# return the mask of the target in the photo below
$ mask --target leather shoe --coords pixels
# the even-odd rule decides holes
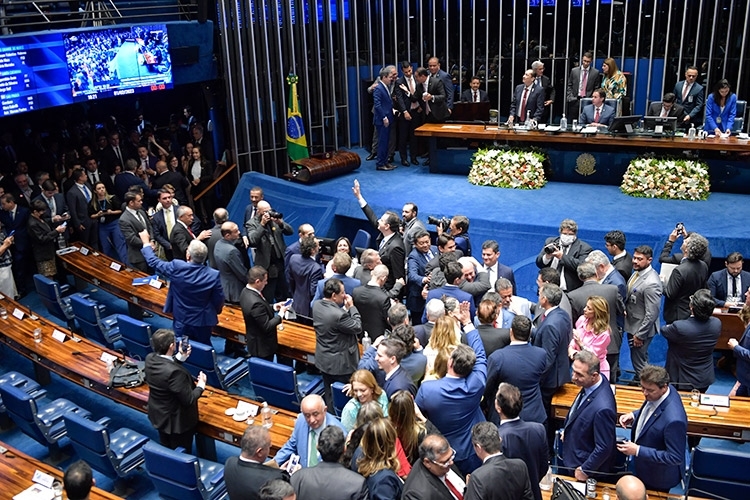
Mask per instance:
[[[430,162],[429,157],[423,164],[425,166],[429,166],[430,164]]]
[[[143,314],[143,318],[153,318],[154,316],[153,314],[147,311],[144,311]]]
[[[396,169],[394,168],[398,168],[394,165],[389,163],[384,165],[376,167],[376,170],[383,171],[390,171]]]
[[[372,153],[368,155],[365,160],[367,161],[371,161],[375,159],[377,155],[375,154],[377,153]]]
[[[387,160],[388,163],[392,163],[394,160],[394,155],[390,155]]]
[[[419,161],[415,158],[414,158],[411,160],[411,164],[414,165],[419,165]]]
[[[402,160],[401,163],[402,166],[409,167],[411,164],[406,160]]]

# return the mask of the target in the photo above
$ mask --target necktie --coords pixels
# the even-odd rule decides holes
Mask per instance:
[[[655,409],[655,404],[649,401],[644,406],[639,417],[636,428],[635,439],[637,441],[642,431]]]
[[[686,81],[683,85],[682,102],[683,103],[685,103],[687,96],[689,92],[690,86]]]
[[[594,123],[599,123],[600,117],[600,108],[597,107],[595,110]]]
[[[429,114],[430,112],[430,105],[428,101],[425,101],[425,105],[426,113]],[[424,85],[424,92],[427,93],[428,91],[428,84],[426,80],[423,85]]]
[[[446,485],[450,491],[453,496],[458,500],[463,500],[464,497],[462,493],[457,489],[455,485],[454,486],[447,475],[446,474],[445,483]]]
[[[195,236],[192,230],[188,227],[187,229],[189,233],[192,238],[195,238]]]
[[[732,290],[732,295],[733,297],[737,297],[739,295],[738,292],[738,285],[737,283],[738,277],[733,277],[733,281],[732,279],[733,285]]]
[[[171,237],[171,233],[174,226],[174,224],[173,213],[171,209],[167,209],[169,210],[165,210],[165,221],[167,230],[167,234],[168,238]]]
[[[84,184],[82,187],[87,203],[91,201],[91,194],[87,186]]]
[[[478,92],[476,91],[474,91],[474,102],[479,102],[478,96]]]
[[[50,209],[51,216],[57,215],[56,214],[56,205],[53,197],[49,198],[44,198],[46,199]]]
[[[98,173],[95,171],[90,173],[90,180],[93,186],[94,184],[94,187],[99,180],[98,177]]]
[[[146,228],[146,224],[144,219],[139,211],[137,212],[136,213],[136,217],[139,222],[143,227],[144,229]]]
[[[662,108],[661,115],[659,116],[663,117],[667,117],[668,115],[668,114],[667,110],[663,107]]]
[[[520,121],[525,121],[526,117],[526,104],[528,92],[528,88],[525,88],[524,91],[521,102],[520,113]]]
[[[308,459],[308,467],[312,467],[318,464],[317,438],[317,434],[315,430],[310,430],[310,443]]]
[[[588,74],[588,70],[583,68],[582,72],[580,89],[579,90],[579,96],[581,97],[585,97],[586,95],[586,90]]]
[[[577,396],[568,414],[568,421],[569,423],[571,417],[578,409],[584,398],[585,391],[582,388],[581,390]]]
[[[636,271],[631,277],[628,282],[628,292],[632,291],[633,288],[636,281],[638,280],[639,276],[639,271]]]
[[[115,146],[115,151],[118,161],[119,159],[120,165],[121,166],[123,166],[122,162],[122,158],[119,146],[117,146],[116,148]]]

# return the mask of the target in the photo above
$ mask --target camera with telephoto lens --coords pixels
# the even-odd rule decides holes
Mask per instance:
[[[552,254],[559,250],[559,247],[554,243],[548,243],[543,249],[546,254]]]
[[[273,210],[269,210],[268,213],[269,217],[275,219],[283,219],[283,214],[279,212]]]
[[[428,216],[427,220],[428,224],[429,224],[441,227],[443,231],[447,231],[450,226],[451,219],[447,217],[438,218],[433,216]]]

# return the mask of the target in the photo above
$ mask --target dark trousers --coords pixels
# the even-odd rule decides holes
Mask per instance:
[[[388,154],[389,138],[391,127],[395,125],[392,123],[387,127],[382,123],[380,124],[376,124],[376,129],[378,137],[376,166],[385,166],[388,162]]]
[[[610,383],[616,383],[620,373],[619,363],[619,359],[620,353],[615,353],[607,354],[606,358],[608,363],[610,366],[610,378],[609,376]]]
[[[175,449],[179,447],[184,448],[186,453],[191,454],[193,453],[193,439],[196,432],[195,428],[186,432],[177,434],[170,434],[160,431],[159,432],[159,436],[160,444],[171,449]]]
[[[321,372],[321,374],[324,384],[324,399],[329,411],[334,408],[332,395],[331,386],[333,382],[341,382],[345,384],[349,383],[350,378],[352,374],[336,375],[328,374]]]
[[[407,144],[410,151],[411,159],[416,159],[418,155],[418,145],[417,138],[414,133],[415,129],[422,125],[423,119],[423,114],[419,107],[410,111],[411,120],[407,120],[403,114],[399,116],[398,123],[398,145],[401,161],[409,161],[407,154]]]
[[[558,388],[554,387],[550,388],[541,387],[542,402],[547,416],[547,431],[548,449],[552,451],[554,450],[555,433],[557,429],[561,424],[561,422],[556,421],[552,412],[551,402],[554,395]]]
[[[190,339],[205,345],[211,346],[211,336],[212,326],[200,326],[186,325],[175,320],[173,323],[173,328],[175,333],[175,337],[178,338],[187,335]]]

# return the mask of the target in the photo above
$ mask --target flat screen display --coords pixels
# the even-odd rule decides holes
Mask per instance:
[[[70,89],[73,101],[83,101],[114,96],[168,89],[173,88],[172,69],[169,51],[169,44],[166,24],[114,28],[92,31],[65,33],[62,37]]]

